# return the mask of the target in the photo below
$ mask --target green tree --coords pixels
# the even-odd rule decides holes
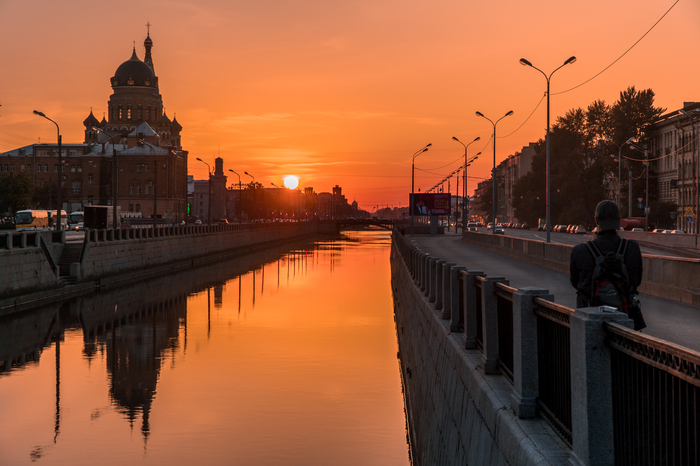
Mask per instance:
[[[27,209],[32,207],[32,195],[34,191],[34,184],[32,178],[25,173],[20,173],[16,174],[13,173],[0,179],[0,210],[13,215],[20,210]]]

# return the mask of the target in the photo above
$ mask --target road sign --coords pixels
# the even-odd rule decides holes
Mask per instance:
[[[639,203],[641,204],[642,203],[642,199],[644,198],[637,198]]]
[[[650,207],[645,205],[644,210],[645,215],[649,215],[650,213]]]
[[[639,209],[643,208],[643,204],[641,202],[638,204],[638,208],[641,208]]]
[[[694,217],[695,215],[693,211],[692,207],[688,207],[685,212],[684,215],[684,217]]]
[[[694,217],[690,216],[692,217],[687,217],[686,221],[691,224],[694,223]]]

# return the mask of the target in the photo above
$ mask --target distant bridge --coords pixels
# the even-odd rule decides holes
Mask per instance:
[[[346,229],[350,229],[360,227],[375,226],[389,230],[393,229],[394,225],[404,224],[408,225],[409,223],[403,220],[377,219],[352,219],[344,218],[342,219],[320,220],[319,223],[319,231],[327,233],[336,232]]]

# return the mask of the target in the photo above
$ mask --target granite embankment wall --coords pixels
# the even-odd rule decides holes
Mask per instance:
[[[700,305],[700,259],[671,258],[663,256],[643,255],[643,281],[639,289],[641,293],[694,305]],[[463,232],[463,240],[505,254],[509,256],[568,274],[570,257],[572,246],[533,240],[473,232]]]
[[[528,465],[567,464],[571,457],[571,451],[542,418],[521,419],[511,410],[513,387],[503,376],[484,373],[484,360],[480,349],[464,349],[463,333],[451,331],[450,320],[446,320],[414,282],[395,244],[391,255],[394,306],[405,399],[413,464],[418,466],[437,465]],[[436,294],[435,286],[429,277],[431,273],[425,270],[420,281],[430,282],[431,296]]]
[[[65,243],[65,233],[25,233],[9,232],[0,238],[0,315],[43,304],[50,299],[80,295],[97,288],[121,285],[143,279],[193,267],[232,257],[277,244],[318,234],[318,227],[315,222],[267,225],[259,224],[245,226],[233,225],[172,227],[131,230],[91,230],[85,232],[85,240],[81,243]],[[75,259],[65,263],[66,252],[74,254]],[[70,274],[61,273],[61,267],[70,268]]]

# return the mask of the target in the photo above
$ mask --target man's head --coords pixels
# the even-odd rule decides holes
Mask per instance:
[[[598,233],[606,231],[617,231],[620,227],[620,214],[618,206],[615,202],[608,200],[604,200],[597,205],[595,213],[595,221],[598,226]]]

